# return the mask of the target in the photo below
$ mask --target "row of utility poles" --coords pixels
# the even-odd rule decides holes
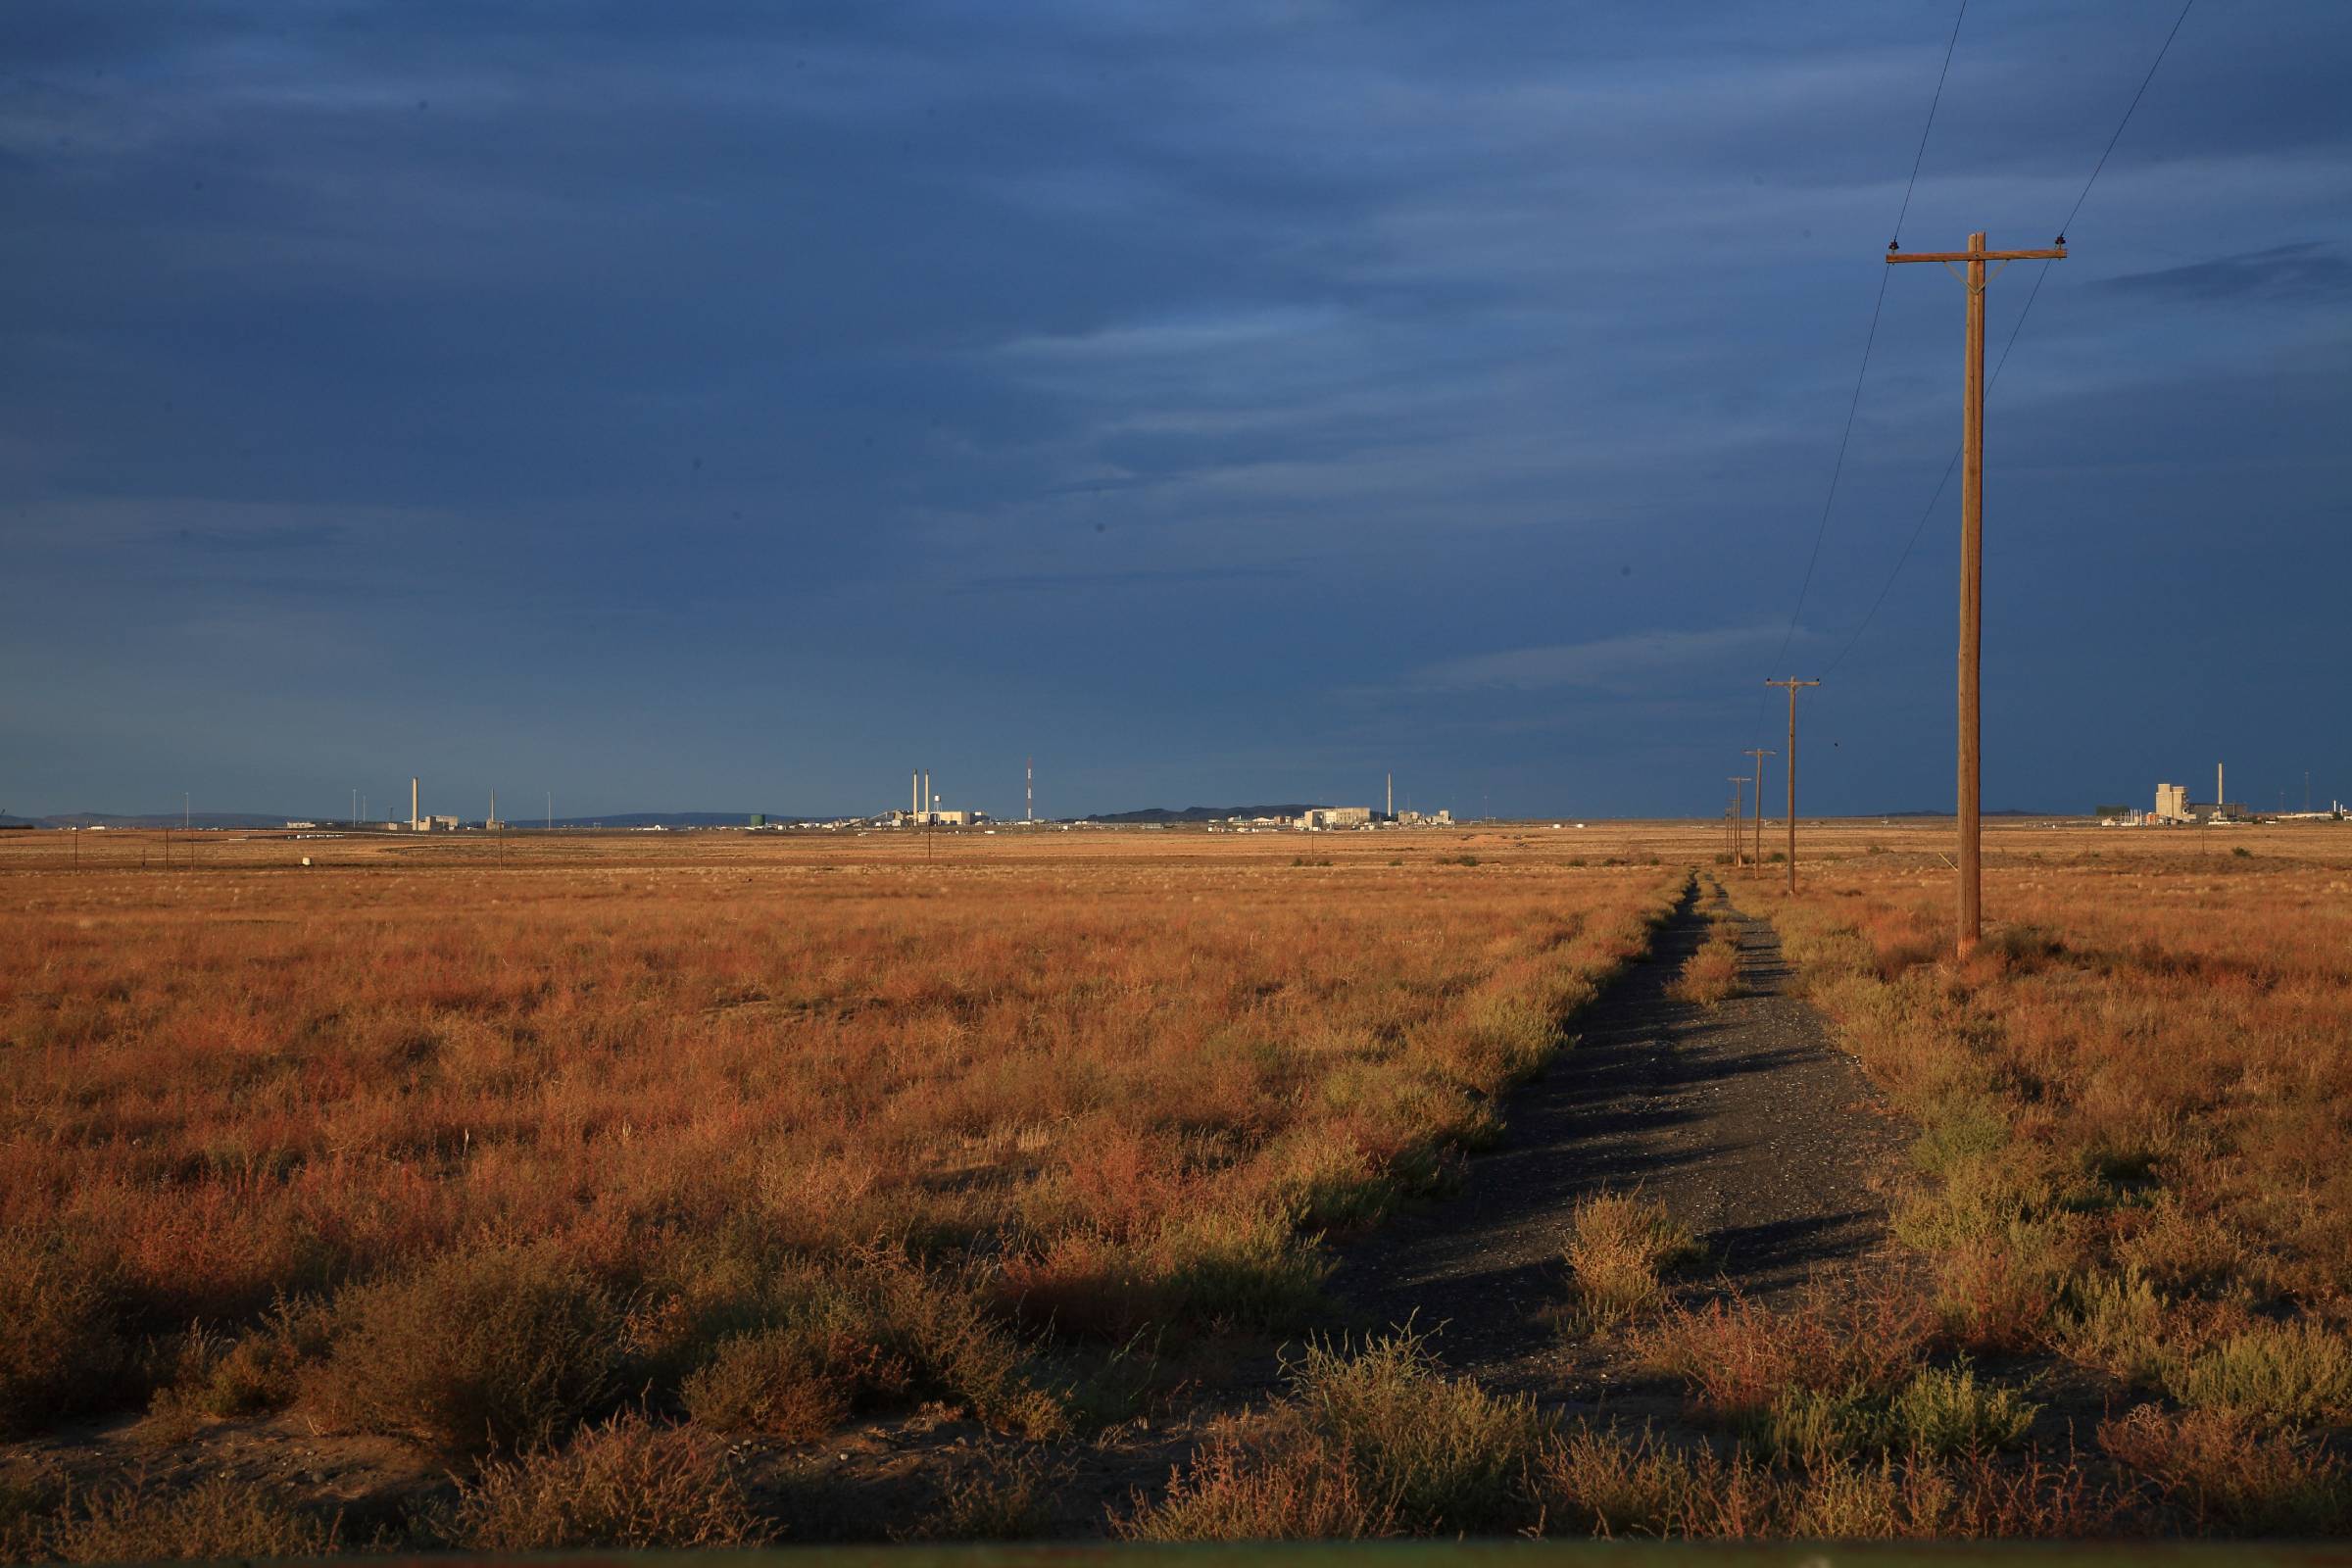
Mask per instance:
[[[1788,724],[1785,773],[1788,845],[1785,855],[1788,891],[1794,892],[1796,885],[1795,794],[1795,734],[1796,693],[1801,689],[1821,685],[1820,680],[1791,678],[1765,681],[1766,686],[1786,687],[1788,695]],[[1736,786],[1753,782],[1755,806],[1753,865],[1758,868],[1763,864],[1761,808],[1764,779],[1764,759],[1781,754],[1769,749],[1755,748],[1742,753],[1754,760],[1753,778],[1744,775],[1731,780]],[[1747,863],[1741,853],[1739,796],[1736,789],[1731,813],[1732,830],[1730,836],[1733,862],[1736,868]]]
[[[1981,713],[1984,368],[1985,293],[1991,275],[1986,266],[2024,260],[2059,261],[2068,257],[2063,234],[2052,247],[2010,251],[1988,251],[1984,232],[1971,233],[1965,251],[1903,253],[1891,242],[1885,257],[1886,264],[1940,263],[1960,277],[1966,287],[1956,743],[1957,889],[1954,950],[1964,958],[1980,944],[1982,933]],[[1788,691],[1788,720],[1786,760],[1788,891],[1796,888],[1795,719],[1797,691],[1821,682],[1790,677],[1764,682]],[[1752,751],[1757,815],[1755,863],[1761,864],[1762,758],[1771,753]],[[1740,859],[1735,831],[1734,860]]]

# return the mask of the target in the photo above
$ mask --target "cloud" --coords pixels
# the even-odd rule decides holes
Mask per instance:
[[[2196,301],[2256,300],[2273,303],[2303,303],[2339,299],[2352,294],[2352,261],[2318,242],[2302,242],[2228,256],[2205,262],[2111,278],[2099,286],[2120,293]]]
[[[1298,576],[1300,568],[1296,565],[1214,565],[1183,568],[1014,573],[980,576],[956,585],[956,592],[1016,591],[1061,591],[1100,588],[1145,588],[1257,580],[1279,580]]]
[[[1685,631],[1647,631],[1578,643],[1524,648],[1439,662],[1407,675],[1407,689],[1430,694],[1577,688],[1626,693],[1654,690],[1658,680],[1700,668],[1743,662],[1757,665],[1786,633],[1786,627],[1758,625]]]
[[[1341,313],[1327,306],[1248,308],[1193,315],[1182,318],[1125,323],[1077,334],[1024,337],[1004,345],[1004,353],[1056,361],[1119,361],[1190,356],[1224,356],[1241,347],[1284,339],[1328,327],[1340,319]]]

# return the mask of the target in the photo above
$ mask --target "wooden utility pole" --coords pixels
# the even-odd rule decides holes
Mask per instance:
[[[1739,858],[1740,822],[1743,809],[1740,788],[1750,781],[1747,776],[1726,776],[1733,787],[1731,806],[1727,818],[1727,844],[1736,865]]]
[[[1788,679],[1766,680],[1763,684],[1788,688],[1788,719],[1785,772],[1787,792],[1788,866],[1788,891],[1793,893],[1796,888],[1796,809],[1794,789],[1796,737],[1795,718],[1796,697],[1799,688],[1819,686],[1820,680]]]
[[[2062,260],[2068,256],[2063,240],[2051,248],[1988,252],[1984,231],[1970,234],[1967,251],[1951,253],[1902,253],[1889,246],[1886,262],[1965,264],[1966,309],[1962,477],[1962,541],[1959,605],[1957,764],[1958,894],[1956,952],[1963,958],[1977,947],[1982,931],[1981,844],[1981,715],[1980,710],[1985,295],[1988,282],[1987,263],[2023,260]]]
[[[1756,789],[1754,795],[1754,838],[1753,872],[1759,875],[1762,862],[1761,836],[1761,801],[1764,777],[1762,767],[1764,759],[1778,754],[1770,749],[1750,749],[1744,754],[1754,759]]]

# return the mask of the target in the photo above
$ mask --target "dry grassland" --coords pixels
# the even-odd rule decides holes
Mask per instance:
[[[563,1537],[503,1515],[599,1476],[666,1475],[709,1458],[695,1432],[812,1440],[855,1415],[943,1407],[1030,1440],[1087,1430],[1150,1406],[1189,1342],[1237,1330],[1291,1333],[1323,1321],[1321,1233],[1373,1223],[1399,1195],[1441,1189],[1461,1152],[1493,1134],[1498,1094],[1556,1048],[1562,1023],[1646,938],[1685,875],[1627,845],[1612,867],[1498,836],[1335,836],[1264,838],[1062,834],[920,840],[620,836],[533,843],[208,840],[167,870],[160,841],[89,838],[79,873],[59,868],[57,836],[0,846],[0,1422],[20,1435],[72,1437],[131,1408],[151,1445],[183,1445],[288,1410],[312,1431],[392,1433],[484,1464],[453,1538],[505,1545]],[[107,1494],[41,1524],[51,1498],[21,1488],[14,1528],[70,1556],[74,1532],[138,1523],[133,1505]],[[498,1455],[575,1455],[572,1480],[500,1468]]]
[[[1895,1235],[1933,1264],[1917,1352],[1973,1355],[1989,1377],[2080,1416],[2087,1462],[2116,1466],[2120,1516],[2153,1527],[2305,1532],[2352,1523],[2352,1494],[2332,1443],[2352,1421],[2352,828],[2293,825],[2198,831],[1995,833],[1987,877],[1988,942],[1966,963],[1950,958],[1952,875],[1938,858],[1879,834],[1812,878],[1794,900],[1750,901],[1774,916],[1816,1003],[1920,1133]]]
[[[69,1557],[315,1548],[331,1490],[273,1494],[222,1481],[143,1493],[86,1472],[129,1432],[187,1452],[234,1428],[396,1433],[458,1465],[455,1492],[371,1526],[412,1544],[527,1546],[747,1543],[807,1531],[737,1460],[743,1437],[799,1444],[894,1411],[954,1412],[1004,1435],[904,1533],[942,1536],[1102,1530],[1051,1507],[1077,1456],[1128,1416],[1180,1411],[1202,1346],[1322,1324],[1322,1244],[1446,1183],[1526,1073],[1699,863],[1780,927],[1803,986],[1918,1132],[1888,1257],[1774,1313],[1726,1298],[1685,1264],[1687,1231],[1636,1195],[1563,1216],[1561,1330],[1623,1345],[1628,1372],[1681,1395],[1681,1420],[1647,1433],[1563,1417],[1448,1376],[1421,1338],[1312,1348],[1278,1397],[1192,1431],[1111,1514],[1118,1533],[1154,1540],[1512,1532],[1842,1537],[2337,1532],[2352,1524],[2343,1444],[2352,1395],[2352,829],[2314,825],[2199,834],[1995,825],[1988,834],[1989,943],[1951,961],[1946,826],[1897,822],[1807,829],[1803,891],[1719,869],[1708,825],[1278,838],[1115,834],[919,840],[599,839],[530,845],[205,845],[196,870],[62,874],[0,849],[5,1110],[0,1169],[6,1418],[85,1462],[78,1495],[20,1483],[0,1503],[15,1550]],[[1683,980],[1702,1006],[1737,982],[1721,942]]]
[[[1222,1427],[1174,1488],[1126,1526],[1147,1539],[1524,1531],[1730,1537],[1936,1538],[2174,1534],[2335,1535],[2352,1526],[2352,830],[2331,825],[2146,833],[1997,825],[1988,837],[1989,942],[1966,963],[1950,959],[1948,830],[1888,822],[1812,832],[1803,891],[1734,875],[1734,898],[1777,921],[1808,991],[1918,1132],[1887,1256],[1849,1275],[1825,1275],[1793,1310],[1765,1311],[1652,1259],[1680,1238],[1673,1216],[1623,1197],[1595,1200],[1571,1217],[1569,1289],[1589,1294],[1605,1279],[1633,1366],[1683,1390],[1681,1420],[1653,1430],[1560,1418],[1447,1376],[1424,1341],[1404,1337],[1300,1362],[1287,1397]],[[1590,1308],[1561,1314],[1570,1332],[1609,1334],[1612,1322]],[[1683,995],[1703,1006],[1720,975],[1685,973]]]

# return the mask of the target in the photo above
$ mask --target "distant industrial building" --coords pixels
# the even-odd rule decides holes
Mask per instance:
[[[2178,825],[2193,823],[2231,822],[2249,820],[2252,814],[2243,803],[2226,801],[2224,767],[2216,763],[2216,800],[2211,802],[2190,801],[2185,785],[2164,782],[2156,784],[2154,808],[2143,817],[2132,812],[2134,822],[2109,816],[2107,808],[2101,808],[2102,820],[2115,820],[2121,825]]]
[[[1366,807],[1349,807],[1346,808],[1317,808],[1308,809],[1298,818],[1295,826],[1303,831],[1326,831],[1342,829],[1370,827],[1373,816],[1372,808]]]
[[[910,808],[904,812],[892,811],[881,819],[890,825],[900,827],[971,827],[988,820],[986,811],[970,808],[948,809],[940,807],[932,791],[931,777],[928,771],[917,769],[910,774]]]

